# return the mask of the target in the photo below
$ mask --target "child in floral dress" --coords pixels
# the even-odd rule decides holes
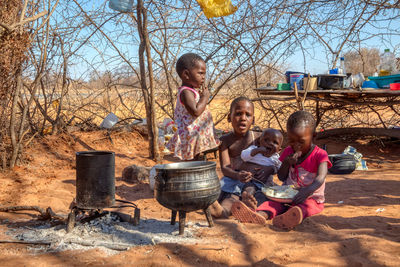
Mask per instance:
[[[175,156],[182,160],[200,160],[202,156],[202,152],[209,150],[218,146],[220,141],[214,136],[214,126],[211,113],[207,108],[207,103],[209,99],[210,95],[208,88],[203,86],[205,81],[206,69],[206,63],[201,57],[193,53],[188,53],[181,56],[176,63],[176,70],[182,81],[182,86],[178,88],[177,99],[174,115],[174,121],[177,126],[177,130],[166,146],[169,150],[173,152]],[[201,92],[197,91],[203,87]]]

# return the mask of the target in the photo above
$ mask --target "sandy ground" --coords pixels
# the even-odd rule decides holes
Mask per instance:
[[[329,154],[340,153],[347,145],[351,145],[363,154],[369,168],[369,171],[356,171],[349,175],[327,175],[326,207],[322,214],[306,219],[303,224],[290,231],[279,230],[271,225],[264,227],[248,224],[241,224],[233,219],[217,220],[214,228],[202,227],[195,234],[200,242],[188,243],[182,242],[137,246],[123,252],[107,253],[100,247],[89,250],[69,250],[44,253],[34,249],[34,245],[0,243],[0,261],[2,266],[100,266],[241,266],[399,266],[400,254],[400,143],[386,140],[382,142],[378,139],[360,140],[343,138],[316,141],[318,145],[327,144]],[[0,206],[29,205],[36,205],[43,208],[51,207],[56,213],[65,214],[69,213],[69,206],[75,195],[75,152],[93,149],[114,151],[116,155],[116,198],[124,199],[138,204],[143,218],[161,221],[169,221],[170,211],[157,203],[148,184],[129,184],[121,180],[121,173],[124,167],[134,164],[153,166],[154,162],[148,158],[147,141],[137,134],[130,132],[111,132],[112,144],[104,131],[94,132],[77,132],[55,136],[47,136],[30,144],[26,163],[0,175]],[[13,228],[21,228],[40,223],[36,212],[22,212],[10,213],[0,212],[0,240],[12,240],[6,233]],[[206,224],[204,215],[200,212],[190,212],[188,222]]]

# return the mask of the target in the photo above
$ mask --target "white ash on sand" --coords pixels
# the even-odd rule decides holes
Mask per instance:
[[[28,242],[48,242],[52,244],[48,246],[42,245],[31,247],[32,251],[39,252],[60,251],[65,250],[101,248],[105,248],[108,254],[112,254],[118,251],[122,251],[138,245],[155,245],[158,243],[198,243],[202,240],[196,237],[196,232],[201,228],[208,227],[207,222],[196,223],[188,222],[186,224],[184,235],[178,236],[178,223],[171,225],[169,221],[163,221],[152,219],[141,219],[140,224],[136,226],[126,222],[120,222],[118,216],[111,213],[83,224],[78,222],[71,233],[67,233],[65,225],[52,226],[46,224],[35,227],[10,228],[7,234],[18,240]]]

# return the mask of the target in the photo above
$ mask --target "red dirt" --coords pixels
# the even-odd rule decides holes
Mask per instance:
[[[24,244],[0,244],[0,260],[2,266],[80,266],[84,265],[97,266],[101,265],[112,266],[249,266],[279,266],[283,265],[308,266],[312,265],[333,266],[399,266],[400,258],[400,143],[386,141],[382,143],[379,139],[363,141],[340,138],[317,141],[318,145],[327,144],[329,154],[340,153],[349,144],[362,153],[369,167],[369,171],[357,171],[348,175],[328,175],[326,189],[326,208],[321,214],[307,219],[292,231],[278,230],[269,221],[266,227],[239,223],[233,219],[217,220],[214,228],[206,228],[200,232],[202,239],[219,238],[221,242],[206,245],[202,244],[187,245],[175,244],[160,244],[153,246],[134,247],[129,250],[109,257],[100,249],[85,251],[74,250],[54,253],[34,254]],[[133,132],[111,132],[112,144],[104,131],[77,132],[55,136],[48,136],[33,142],[27,150],[29,156],[26,163],[0,175],[0,206],[28,205],[36,205],[44,208],[51,207],[56,213],[67,214],[70,203],[75,195],[75,152],[92,149],[114,151],[116,155],[116,197],[135,202],[140,206],[142,217],[169,220],[171,211],[158,204],[147,184],[134,185],[123,182],[120,178],[123,168],[132,164],[151,166],[156,164],[148,158],[148,142]],[[4,233],[8,226],[8,221],[23,223],[37,218],[37,213],[31,212],[6,213],[0,212],[0,239],[10,239]],[[190,221],[205,221],[205,216],[199,212],[193,212],[188,215]],[[381,212],[376,211],[381,208],[385,209]]]

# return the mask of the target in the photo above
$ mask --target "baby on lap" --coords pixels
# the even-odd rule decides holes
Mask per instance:
[[[279,152],[280,152],[283,140],[283,135],[279,130],[268,128],[263,131],[259,139],[259,146],[251,145],[246,149],[242,151],[241,156],[243,163],[240,169],[254,172],[252,171],[261,169],[261,173],[266,171],[260,168],[267,167],[272,167],[272,172],[269,173],[267,180],[262,182],[254,178],[243,186],[242,193],[242,201],[248,206],[253,209],[256,209],[258,205],[265,201],[265,197],[261,190],[262,186],[270,186],[274,185],[273,180],[273,174],[277,173],[281,165],[281,161],[279,159]]]

